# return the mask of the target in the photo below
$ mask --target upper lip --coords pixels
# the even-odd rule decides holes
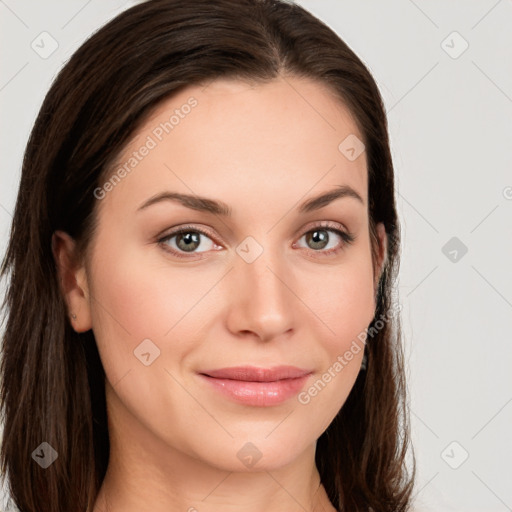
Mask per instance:
[[[243,381],[260,382],[271,382],[285,379],[300,378],[313,372],[293,366],[279,366],[268,369],[259,367],[247,366],[239,366],[205,371],[200,373],[215,378],[220,378]]]

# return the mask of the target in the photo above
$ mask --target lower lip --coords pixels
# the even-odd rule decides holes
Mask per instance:
[[[217,391],[234,400],[245,405],[256,406],[271,406],[280,404],[298,394],[311,374],[308,374],[299,378],[287,379],[271,382],[261,382],[245,381],[216,378],[201,374],[200,376],[214,387]]]

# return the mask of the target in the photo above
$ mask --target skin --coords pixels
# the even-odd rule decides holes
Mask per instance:
[[[348,109],[321,84],[301,78],[281,77],[261,86],[230,80],[216,80],[206,87],[190,86],[157,107],[118,160],[123,162],[148,139],[154,129],[192,96],[199,102],[98,204],[99,224],[87,261],[82,266],[75,257],[73,240],[63,231],[54,234],[54,253],[74,329],[78,332],[93,330],[105,371],[111,453],[109,467],[93,512],[139,512],[151,505],[151,511],[228,512],[335,511],[327,496],[314,461],[316,443],[344,403],[361,368],[362,350],[307,404],[299,403],[296,395],[280,405],[261,407],[238,404],[209,387],[197,376],[198,371],[246,364],[268,368],[286,363],[313,371],[304,387],[305,391],[345,353],[374,317],[376,284],[385,260],[387,241],[383,225],[378,225],[379,255],[377,268],[372,269],[368,215],[366,154],[350,162],[337,147],[351,133],[363,139]],[[231,219],[194,210],[175,202],[164,201],[137,212],[137,208],[150,197],[165,190],[204,196],[227,203],[233,211]],[[340,198],[317,211],[299,215],[297,208],[300,202],[341,185],[349,185],[362,196],[364,204],[351,197]],[[188,254],[175,238],[158,243],[173,228],[188,224],[209,230],[211,237],[203,236]],[[356,235],[351,245],[331,230],[321,232],[330,239],[324,248],[305,235],[326,220]],[[161,354],[147,367],[133,353],[143,339],[151,339]],[[235,250],[250,235],[264,251],[249,264]],[[250,441],[262,455],[253,467],[246,467],[236,455]],[[165,248],[183,253],[184,259],[172,255]],[[336,254],[325,255],[330,248],[340,248]]]

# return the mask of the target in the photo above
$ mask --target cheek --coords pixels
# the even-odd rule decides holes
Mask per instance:
[[[346,400],[359,374],[364,351],[365,332],[373,318],[375,306],[371,262],[364,254],[352,261],[340,266],[330,268],[324,287],[314,286],[314,293],[310,291],[309,298],[304,299],[315,313],[318,321],[317,334],[324,333],[316,337],[319,344],[317,348],[323,355],[321,367],[315,379],[298,400],[307,408],[313,408],[318,420],[324,428],[328,426]]]
[[[219,272],[197,267],[181,268],[166,261],[165,257],[155,258],[154,251],[141,251],[140,247],[117,249],[123,245],[111,237],[110,242],[103,241],[101,256],[92,266],[91,304],[94,335],[100,352],[106,373],[110,370],[111,382],[120,377],[129,369],[140,364],[133,353],[145,339],[149,339],[159,348],[161,357],[155,361],[159,366],[165,363],[168,367],[183,358],[193,347],[194,334],[207,319],[204,306],[211,303],[207,295],[219,279]],[[171,342],[172,352],[167,351]]]
[[[323,271],[323,276],[317,275],[316,279],[308,278],[308,282],[304,282],[302,288],[302,295],[321,324],[325,326],[324,332],[329,334],[324,338],[326,346],[331,356],[347,349],[353,339],[368,327],[374,315],[375,305],[371,262],[367,255],[354,253],[354,257],[339,266],[333,266]]]
[[[117,323],[126,338],[127,332],[134,341],[140,338],[153,337],[160,338],[174,325],[183,314],[188,304],[188,296],[186,283],[179,279],[179,274],[170,277],[166,277],[165,269],[153,269],[145,265],[138,265],[134,259],[126,258],[116,260],[115,265],[105,266],[97,271],[95,279],[100,283],[98,294],[98,300],[106,307],[96,306],[96,314],[110,323]]]

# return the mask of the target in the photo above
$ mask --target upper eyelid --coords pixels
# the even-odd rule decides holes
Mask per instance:
[[[216,236],[207,228],[189,225],[184,225],[182,226],[178,226],[172,229],[166,234],[157,236],[159,240],[171,238],[172,237],[183,232],[198,232],[207,236],[216,241]]]
[[[167,234],[158,237],[158,241],[167,240],[183,232],[191,232],[195,231],[207,236],[212,239],[215,243],[220,244],[216,236],[208,228],[185,224],[174,228]],[[315,229],[320,228],[333,231],[337,229],[348,234],[351,234],[349,230],[341,223],[334,221],[327,221],[313,221],[294,233],[294,237],[301,233],[301,236]]]

